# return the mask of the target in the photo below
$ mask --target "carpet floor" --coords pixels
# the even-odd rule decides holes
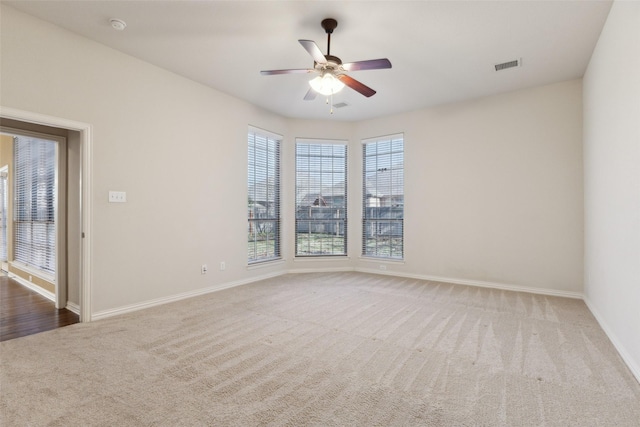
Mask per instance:
[[[579,300],[360,273],[291,274],[103,320],[76,325],[0,343],[0,426],[542,426],[640,426],[640,386],[583,302]]]

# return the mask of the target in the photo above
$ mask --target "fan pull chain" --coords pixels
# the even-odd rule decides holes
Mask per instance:
[[[331,101],[330,114],[333,114],[333,94],[331,93],[329,97],[326,98],[325,104],[329,105],[329,104]]]
[[[323,102],[328,105],[329,105],[329,100],[331,100],[331,106],[329,109],[329,114],[333,114],[333,93],[332,91],[331,95],[327,96],[327,99]]]

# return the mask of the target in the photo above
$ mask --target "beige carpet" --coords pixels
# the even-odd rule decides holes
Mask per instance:
[[[640,387],[582,301],[545,296],[356,273],[327,273],[284,276],[110,319],[73,326],[0,343],[1,426],[250,426],[254,425],[327,426],[640,426]]]

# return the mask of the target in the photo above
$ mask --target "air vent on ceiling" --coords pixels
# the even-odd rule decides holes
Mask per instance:
[[[495,64],[495,70],[498,71],[521,66],[521,59],[518,59],[514,60],[498,64]]]
[[[349,105],[350,104],[348,104],[344,102],[340,102],[340,103],[333,104],[333,107],[337,109],[345,107]]]

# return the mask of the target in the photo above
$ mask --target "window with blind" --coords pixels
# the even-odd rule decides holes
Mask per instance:
[[[296,213],[295,228],[296,256],[343,256],[347,254],[347,148],[346,141],[296,140]]]
[[[280,151],[281,137],[262,130],[251,128],[248,133],[248,252],[248,263],[253,263],[277,259],[281,258],[280,230]]]
[[[404,213],[404,151],[403,134],[392,136],[363,140],[363,220],[362,255],[366,256],[393,259],[403,259]]]
[[[14,260],[25,265],[51,275],[55,274],[56,264],[56,145],[55,141],[23,136],[15,136],[14,144]]]

